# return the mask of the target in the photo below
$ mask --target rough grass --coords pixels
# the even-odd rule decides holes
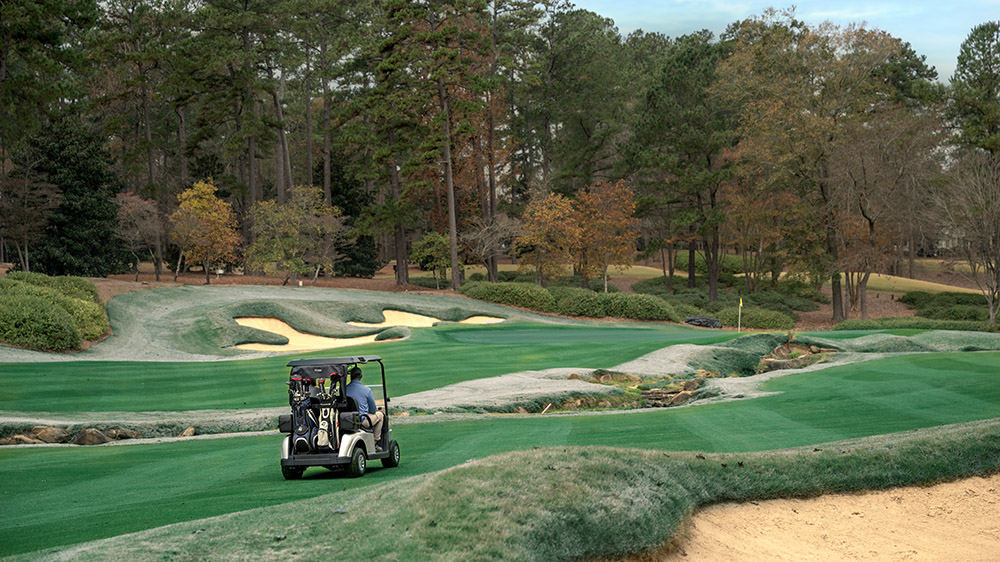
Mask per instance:
[[[793,449],[756,453],[724,454],[672,453],[601,447],[546,448],[498,455],[447,470],[377,486],[341,491],[303,501],[169,526],[56,551],[30,553],[22,559],[71,557],[75,559],[207,559],[274,560],[380,559],[389,554],[393,559],[450,560],[576,560],[599,556],[618,556],[657,548],[677,536],[685,519],[699,507],[719,502],[748,501],[884,488],[990,474],[1000,469],[1000,421],[996,420]],[[365,529],[342,540],[345,530]]]

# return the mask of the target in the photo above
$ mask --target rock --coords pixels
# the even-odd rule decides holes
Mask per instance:
[[[684,391],[692,391],[698,389],[702,385],[703,381],[696,379],[684,381],[683,388]]]
[[[107,436],[98,430],[93,428],[86,428],[78,432],[71,442],[78,445],[96,445],[109,442],[110,440]]]
[[[196,434],[195,427],[191,426],[187,428],[177,437],[191,437],[195,435]]]
[[[32,429],[29,434],[31,437],[45,443],[68,443],[72,437],[72,433],[67,429],[59,427],[37,426]]]
[[[686,403],[692,395],[694,393],[687,391],[683,391],[676,394],[672,399],[670,403],[671,406],[675,406]]]
[[[136,439],[141,439],[142,435],[140,432],[132,430],[122,429],[111,429],[106,434],[111,440]]]
[[[10,437],[0,439],[0,445],[10,445],[33,444],[41,444],[45,442],[22,434],[17,434]]]
[[[686,318],[685,319],[685,323],[695,326],[718,329],[723,327],[722,323],[717,319],[705,316],[691,316]]]
[[[582,380],[580,376],[581,375],[575,374],[577,373],[573,373],[569,375],[568,379],[571,380]]]
[[[599,401],[597,405],[598,408],[609,408],[613,405],[608,401]]]
[[[526,414],[530,413],[526,408],[522,407],[517,407],[514,412],[514,413],[519,414]]]

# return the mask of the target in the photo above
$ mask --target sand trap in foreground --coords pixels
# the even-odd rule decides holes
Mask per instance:
[[[345,338],[333,338],[300,332],[281,320],[273,317],[243,317],[233,319],[240,325],[278,334],[289,339],[288,344],[278,345],[255,343],[242,344],[233,347],[241,350],[263,352],[297,352],[336,348],[376,342],[376,335]],[[420,327],[430,327],[442,320],[431,317],[398,311],[384,310],[383,314],[386,320],[382,323],[374,324],[351,322],[352,325],[364,327],[387,327],[404,326],[413,328]],[[485,316],[474,316],[460,322],[470,324],[490,324],[504,321],[504,319]]]
[[[392,327],[403,326],[412,328],[421,327],[430,327],[443,320],[436,318],[402,311],[390,310],[384,310],[383,314],[385,321],[378,323],[348,322],[352,325],[362,327]],[[459,322],[465,324],[489,324],[503,322],[503,318],[484,316],[473,316]]]
[[[1000,560],[1000,474],[987,478],[976,477],[928,487],[909,487],[859,494],[836,494],[807,499],[762,501],[757,504],[725,504],[709,507],[696,513],[678,547],[667,555],[629,558],[634,561],[706,561],[733,560],[756,562],[819,560],[865,561],[944,561],[983,562]]]

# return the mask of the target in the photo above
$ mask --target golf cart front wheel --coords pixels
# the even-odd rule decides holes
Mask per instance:
[[[367,458],[365,452],[361,447],[357,447],[353,451],[350,464],[348,467],[348,472],[351,477],[360,477],[364,475],[366,470]]]
[[[296,480],[301,478],[304,472],[304,467],[285,466],[282,464],[281,469],[283,477],[287,480]]]
[[[398,466],[400,457],[400,450],[397,441],[392,440],[389,445],[388,451],[389,455],[387,458],[382,459],[382,463],[383,467],[392,468]]]

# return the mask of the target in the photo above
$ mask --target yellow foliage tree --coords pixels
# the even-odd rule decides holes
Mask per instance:
[[[240,240],[235,218],[231,205],[216,196],[217,189],[210,180],[206,182],[197,182],[190,188],[178,195],[179,207],[169,218],[173,229],[172,238],[180,247],[182,252],[175,275],[175,281],[183,258],[203,264],[206,280],[206,284],[210,284],[210,273],[211,266],[235,261]]]

